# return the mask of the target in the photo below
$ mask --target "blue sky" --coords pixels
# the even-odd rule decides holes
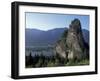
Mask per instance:
[[[54,14],[46,13],[33,13],[35,12],[29,13],[31,12],[27,12],[25,13],[26,19],[26,28],[35,29],[44,30],[45,31],[50,30],[56,28],[63,28],[67,27],[68,28],[70,23],[72,23],[70,22],[76,18],[78,18],[81,22],[82,29],[86,29],[89,30],[89,16],[87,15],[80,15],[66,14],[58,14],[52,13]]]

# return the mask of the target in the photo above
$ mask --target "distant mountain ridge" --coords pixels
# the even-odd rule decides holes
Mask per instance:
[[[40,44],[41,45],[42,44],[47,45],[48,44],[52,44],[56,43],[56,41],[60,39],[62,35],[62,33],[66,30],[68,29],[66,28],[57,28],[53,29],[46,31],[35,29],[25,29],[25,42],[26,46],[32,46]],[[85,29],[82,30],[84,38],[87,43],[89,43],[89,31]]]

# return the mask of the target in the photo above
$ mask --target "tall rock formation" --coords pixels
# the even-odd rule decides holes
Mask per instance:
[[[61,40],[58,41],[55,48],[56,50],[56,54],[60,56],[62,58],[70,60],[77,60],[75,59],[79,60],[87,58],[89,58],[89,47],[87,43],[85,43],[82,32],[81,23],[79,19],[74,19],[69,26],[69,28],[67,31],[66,29],[62,37],[61,36]]]

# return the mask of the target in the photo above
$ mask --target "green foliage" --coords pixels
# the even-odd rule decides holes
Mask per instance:
[[[66,64],[64,65],[69,66],[74,66],[85,65],[89,65],[89,60],[87,59],[82,59],[84,60],[77,61],[71,60]]]
[[[58,55],[57,56],[47,57],[42,54],[41,55],[36,55],[34,57],[32,57],[31,52],[29,56],[26,56],[26,60],[27,60],[26,62],[26,68],[33,68],[33,67],[36,68],[36,67],[55,67],[55,66],[79,66],[79,65],[89,65],[89,59],[82,59],[82,60],[67,60],[67,59],[62,58]],[[28,60],[27,59],[28,59]]]

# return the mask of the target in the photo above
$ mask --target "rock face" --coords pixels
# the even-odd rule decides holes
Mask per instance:
[[[85,43],[83,36],[81,27],[81,23],[79,19],[74,19],[69,26],[69,29],[65,31],[62,37],[61,36],[61,40],[58,41],[55,48],[56,50],[56,54],[60,56],[62,58],[70,60],[77,60],[75,59],[80,60],[85,58],[89,58],[89,47],[87,43]]]

